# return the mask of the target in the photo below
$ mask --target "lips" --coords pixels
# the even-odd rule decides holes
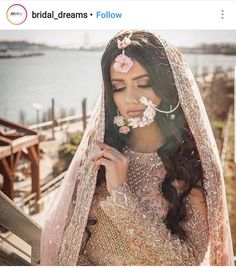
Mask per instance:
[[[141,116],[144,110],[131,110],[127,112],[127,115],[130,117],[137,117]]]

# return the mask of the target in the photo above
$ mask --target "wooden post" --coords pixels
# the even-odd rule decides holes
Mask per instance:
[[[36,121],[37,125],[37,131],[39,131],[39,109],[36,109],[36,119],[37,123]]]
[[[203,80],[205,84],[207,72],[207,67],[205,66],[203,66]]]
[[[83,130],[85,130],[87,122],[87,112],[86,114],[87,106],[86,108],[87,104],[87,100],[85,97],[82,102],[82,114],[83,126]]]
[[[35,192],[36,194],[36,200],[38,201],[40,198],[40,182],[39,165],[40,157],[39,148],[39,144],[32,146],[28,148],[28,152],[31,160],[31,169],[32,187],[32,193]]]
[[[51,105],[51,110],[52,124],[52,139],[55,140],[55,128],[54,130],[55,126],[55,103],[54,98],[52,98],[51,103],[52,107]]]
[[[4,195],[5,193],[9,198],[13,200],[14,196],[14,185],[13,187],[14,180],[14,176],[13,174],[10,166],[9,163],[6,158],[4,158],[0,160],[0,171],[3,175],[4,179],[3,188]]]

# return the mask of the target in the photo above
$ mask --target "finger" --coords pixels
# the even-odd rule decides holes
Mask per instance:
[[[111,146],[105,143],[99,142],[101,141],[96,141],[97,146],[102,149],[108,150],[109,151],[114,152],[115,155],[122,160],[123,154],[118,151],[118,150]]]
[[[114,154],[115,153],[107,150],[103,150],[96,155],[91,158],[92,161],[97,161],[99,158],[104,157],[110,160],[116,161],[121,159],[119,158]]]
[[[101,158],[95,162],[95,165],[96,169],[99,165],[103,165],[106,169],[109,169],[113,163],[112,161],[105,158]]]
[[[99,153],[91,157],[90,160],[94,162],[94,161],[100,157],[102,157],[103,153],[103,151],[100,151]]]
[[[98,171],[100,169],[100,165],[94,165],[94,170]]]
[[[97,140],[96,139],[96,143],[99,148],[110,150],[120,152],[118,150],[111,146],[105,143],[101,142]]]

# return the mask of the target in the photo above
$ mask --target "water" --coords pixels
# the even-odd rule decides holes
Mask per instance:
[[[75,108],[77,113],[81,113],[81,101],[84,97],[88,97],[88,110],[91,110],[98,95],[101,78],[100,73],[100,62],[101,52],[87,52],[65,51],[47,51],[44,56],[24,58],[0,60],[0,116],[12,120],[18,120],[19,111],[23,109],[26,113],[29,120],[36,117],[36,110],[32,107],[32,103],[38,103],[43,106],[42,110],[47,110],[50,106],[51,102],[51,98],[55,98],[56,111],[59,112],[61,107],[70,108]]]
[[[80,114],[82,110],[81,102],[83,98],[87,98],[87,110],[91,111],[95,103],[99,93],[101,82],[101,78],[100,59],[103,52],[69,51],[61,51],[57,50],[53,51],[46,51],[44,56],[13,59],[0,59],[0,116],[10,120],[19,121],[19,110],[25,110],[27,122],[36,122],[36,110],[32,107],[32,103],[38,103],[43,106],[39,116],[42,117],[42,111],[46,111],[50,106],[51,102],[51,98],[55,98],[55,103],[56,111],[58,116],[62,106],[67,109],[74,108],[77,114]],[[207,66],[211,69],[219,65],[223,68],[227,68],[236,65],[236,56],[212,55],[186,55],[186,60],[189,62],[190,66],[199,65],[199,69],[203,66]]]

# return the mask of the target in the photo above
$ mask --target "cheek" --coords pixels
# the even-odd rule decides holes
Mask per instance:
[[[113,99],[117,107],[119,107],[120,98],[116,95],[118,94],[113,94]]]
[[[159,106],[159,105],[161,101],[161,99],[152,91],[149,97],[152,102],[158,106]]]
[[[158,107],[161,101],[161,99],[155,96],[155,99],[153,101]]]
[[[123,99],[120,95],[121,94],[114,94],[113,97],[113,99],[118,109],[122,116],[123,115],[124,117],[125,111],[125,105]]]

